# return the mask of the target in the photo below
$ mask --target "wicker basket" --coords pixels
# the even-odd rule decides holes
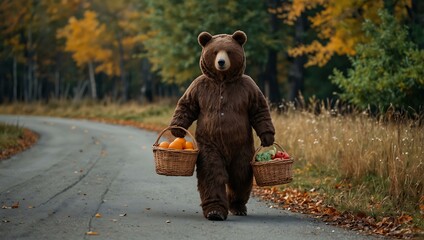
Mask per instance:
[[[190,134],[190,132],[183,128],[178,126],[169,126],[163,130],[158,136],[157,140],[153,145],[153,152],[155,163],[156,173],[160,175],[173,176],[192,176],[193,174],[197,158],[199,152],[195,138]],[[162,135],[168,130],[172,129],[174,128],[178,128],[182,129],[187,132],[190,137],[193,141],[193,145],[194,150],[180,150],[163,148],[159,147],[159,141]]]
[[[259,147],[256,151],[254,155],[253,159],[251,163],[253,168],[253,172],[256,182],[257,186],[270,186],[284,184],[291,182],[293,180],[292,173],[293,158],[287,159],[274,159],[269,161],[263,162],[256,162],[256,156],[263,147]],[[283,151],[285,151],[279,144],[276,143],[272,144],[276,146]]]

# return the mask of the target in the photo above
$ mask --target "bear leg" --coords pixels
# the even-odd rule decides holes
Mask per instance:
[[[237,167],[233,168],[238,170],[230,170],[229,182],[227,192],[229,203],[229,210],[233,215],[242,216],[247,216],[247,210],[246,205],[250,197],[253,181],[253,174],[252,169],[250,164],[249,157],[248,160],[241,162],[237,162]]]
[[[197,169],[198,189],[201,200],[201,206],[203,210],[204,217],[210,220],[226,220],[228,213],[228,200],[226,192],[226,184],[228,181],[228,175],[225,169],[223,160],[215,153],[211,152],[206,153],[201,151],[198,158],[197,165]]]

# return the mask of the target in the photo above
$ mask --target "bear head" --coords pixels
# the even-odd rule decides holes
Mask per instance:
[[[199,44],[202,46],[202,53],[200,59],[200,67],[203,73],[210,78],[222,81],[228,81],[235,80],[243,74],[245,69],[245,56],[243,46],[247,42],[247,37],[245,33],[241,31],[235,31],[232,35],[222,34],[212,36],[209,32],[203,32],[199,34],[198,39]]]

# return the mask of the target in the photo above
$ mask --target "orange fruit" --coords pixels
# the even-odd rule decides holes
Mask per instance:
[[[168,148],[173,149],[183,149],[183,143],[182,143],[178,141],[174,141],[170,143]]]
[[[186,142],[185,138],[177,138],[173,141],[177,142],[181,142],[179,143],[184,144]]]
[[[190,150],[194,149],[193,143],[189,141],[186,141],[185,144],[184,149],[188,149],[186,150],[190,149]]]
[[[159,147],[164,148],[168,148],[170,144],[168,143],[170,142],[164,141],[160,143],[159,146]]]

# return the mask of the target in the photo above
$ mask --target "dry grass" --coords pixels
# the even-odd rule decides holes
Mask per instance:
[[[170,117],[177,101],[169,100],[165,100],[152,104],[148,104],[142,105],[136,102],[132,102],[121,104],[109,101],[95,102],[87,100],[79,102],[74,102],[58,100],[52,100],[47,103],[39,102],[29,104],[21,103],[14,103],[3,105],[0,111],[0,113],[7,114],[15,114],[38,115],[77,118],[100,118],[118,120],[130,120],[145,123],[152,123],[164,126],[169,125]]]
[[[341,116],[321,108],[321,114],[317,115],[307,111],[295,110],[291,107],[287,112],[278,114],[274,112],[273,119],[277,134],[276,139],[297,159],[296,166],[296,185],[303,187],[319,188],[326,193],[328,201],[341,209],[366,212],[373,215],[388,214],[397,214],[401,212],[416,213],[419,220],[419,205],[423,204],[424,188],[424,165],[422,157],[424,153],[424,127],[417,127],[412,120],[404,119],[402,123],[396,123],[379,120],[360,113]]]
[[[20,139],[22,139],[24,133],[24,129],[17,124],[15,125],[8,124],[4,123],[0,123],[0,153],[4,151],[5,149],[16,145]]]

